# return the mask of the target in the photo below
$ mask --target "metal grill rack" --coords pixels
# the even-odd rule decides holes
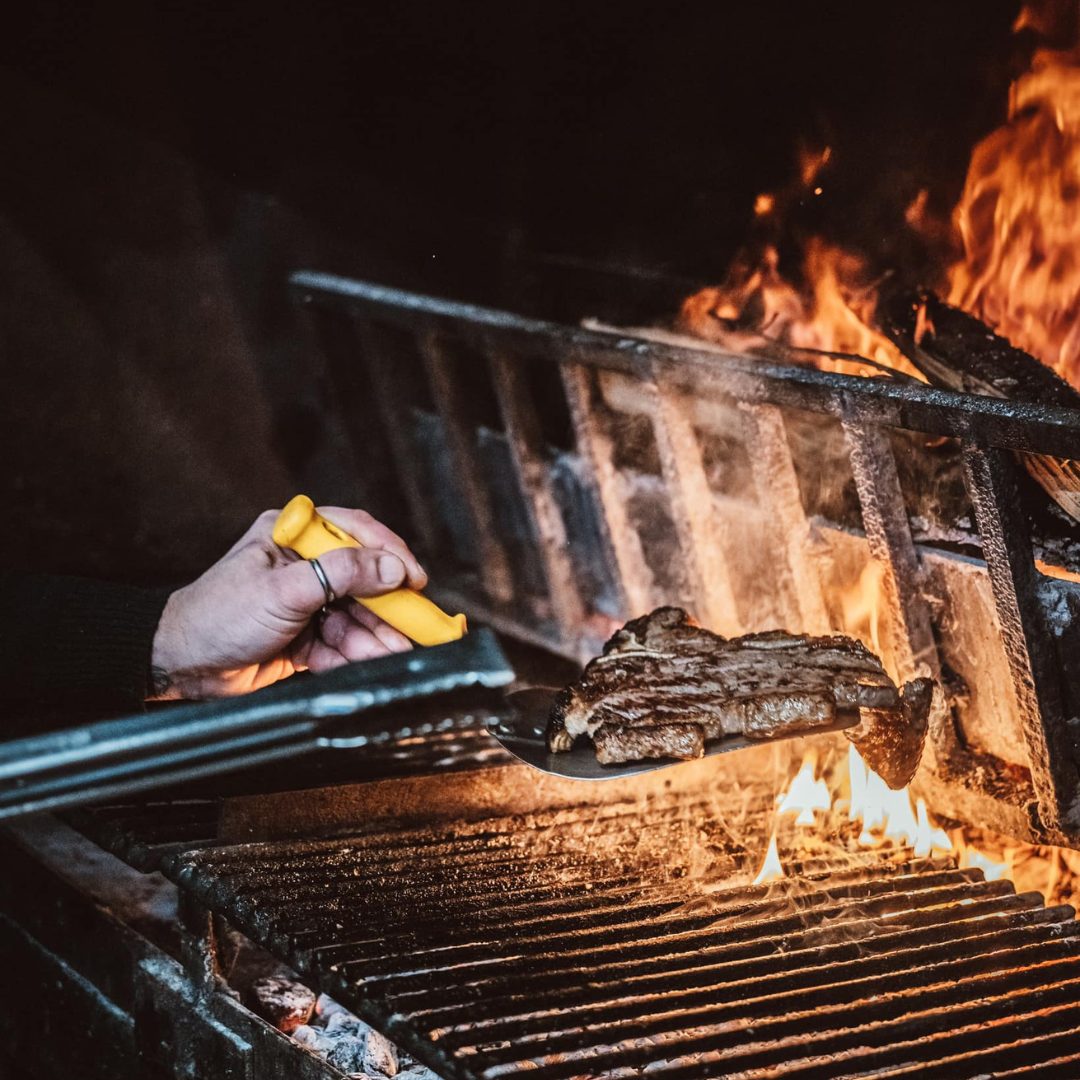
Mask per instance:
[[[772,807],[767,799],[745,798],[737,811],[699,792],[635,802],[317,841],[191,846],[199,814],[174,819],[189,841],[170,835],[168,814],[97,810],[83,825],[100,836],[110,828],[114,849],[161,869],[187,892],[395,1039],[447,1080],[486,1080],[527,1074],[534,1080],[657,1075],[669,1080],[884,1077],[1075,1077],[1080,1069],[1080,934],[1071,907],[1045,908],[1037,894],[1016,895],[1009,882],[984,880],[981,871],[894,852],[808,859],[771,884],[750,884],[762,855],[745,849],[738,835],[766,836]]]
[[[300,271],[291,278],[293,293],[323,332],[329,319],[344,327],[352,352],[334,378],[355,388],[361,371],[377,407],[418,541],[433,553],[451,548],[431,510],[449,484],[472,550],[437,571],[443,599],[507,633],[575,658],[592,655],[614,620],[642,613],[657,601],[655,582],[633,522],[609,423],[599,405],[605,385],[622,380],[643,404],[674,536],[669,558],[686,577],[686,601],[707,626],[729,635],[744,630],[709,477],[700,434],[711,424],[719,431],[735,411],[748,452],[757,502],[768,508],[776,557],[773,590],[791,595],[790,628],[819,633],[829,629],[815,531],[800,496],[787,425],[793,409],[840,421],[861,509],[862,529],[880,572],[891,621],[893,661],[900,679],[942,675],[942,660],[923,551],[914,543],[889,432],[899,430],[957,439],[993,595],[995,655],[1015,693],[1015,717],[1031,768],[1026,772],[965,742],[944,699],[936,700],[931,729],[932,759],[922,775],[937,808],[1030,838],[1075,843],[1080,835],[1079,774],[1066,718],[1080,712],[1077,690],[1060,658],[1079,647],[1071,616],[1080,606],[1076,588],[1039,574],[1018,496],[1021,480],[1014,452],[1080,459],[1080,417],[1074,409],[1014,403],[880,378],[860,378],[560,325],[318,273]],[[573,429],[572,464],[588,496],[583,518],[569,514],[530,379],[535,366],[554,365]],[[499,492],[473,399],[487,394],[510,456]],[[594,538],[614,596],[611,604],[585,601],[582,533]],[[524,510],[516,538],[499,509],[509,501]],[[447,484],[432,478],[432,456],[452,462]],[[424,417],[435,449],[417,445],[417,415]],[[1067,613],[1051,627],[1048,608]],[[483,574],[460,573],[470,560]],[[541,569],[539,588],[529,569]]]

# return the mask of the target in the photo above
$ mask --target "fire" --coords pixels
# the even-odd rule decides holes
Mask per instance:
[[[737,351],[752,351],[772,341],[819,353],[814,362],[825,370],[865,376],[879,375],[879,368],[860,360],[864,357],[878,365],[922,378],[890,341],[870,326],[876,301],[876,285],[866,280],[866,262],[859,256],[816,237],[808,241],[800,274],[808,284],[800,290],[782,274],[777,249],[769,244],[756,258],[736,260],[722,285],[700,291],[685,301],[680,320],[687,331]],[[759,196],[755,208],[759,216],[773,212],[773,196]]]
[[[887,849],[906,859],[951,856],[959,867],[980,870],[987,880],[1009,879],[1019,892],[1040,892],[1048,904],[1080,902],[1080,852],[1068,849],[1034,845],[972,827],[943,829],[931,816],[923,798],[915,798],[907,788],[894,792],[869,768],[854,747],[849,745],[844,767],[822,770],[818,750],[808,746],[798,771],[776,801],[776,813],[769,846],[754,884],[768,883],[786,876],[781,859],[782,840],[800,857],[829,850],[852,852],[859,849]],[[785,815],[796,814],[797,832],[781,828]],[[840,827],[845,819],[853,826],[845,841]]]
[[[964,246],[964,258],[951,268],[949,300],[982,319],[1017,346],[1038,357],[1075,385],[1080,385],[1080,163],[1080,46],[1066,52],[1039,50],[1030,68],[1011,88],[1007,123],[983,140],[973,152],[964,190],[953,217]],[[1013,29],[1040,25],[1035,12],[1025,7]]]
[[[774,830],[761,869],[752,884],[756,885],[766,883],[783,878],[785,874],[778,854],[776,830]]]
[[[805,756],[800,770],[786,791],[777,798],[777,814],[793,813],[798,814],[794,822],[798,825],[813,826],[815,822],[814,810],[827,811],[831,808],[832,802],[829,790],[823,779],[816,778],[817,756],[813,750],[808,750]]]
[[[1039,49],[1028,70],[1011,87],[1007,122],[974,147],[961,199],[953,212],[954,237],[928,211],[930,190],[921,189],[897,221],[942,251],[962,244],[963,258],[926,273],[947,287],[947,300],[973,314],[1080,388],[1080,42],[1068,50]],[[877,288],[866,257],[817,237],[795,238],[802,253],[797,264],[781,266],[779,241],[787,209],[823,192],[822,172],[832,157],[828,147],[822,153],[800,153],[798,175],[788,191],[758,194],[753,207],[757,240],[733,261],[722,284],[688,297],[680,314],[684,330],[737,351],[767,350],[771,342],[819,352],[817,367],[849,374],[875,375],[881,366],[922,378],[889,340],[873,328]],[[1048,35],[1054,18],[1075,13],[1075,4],[1026,5],[1013,27]]]
[[[885,571],[884,564],[875,559],[869,559],[864,567],[857,582],[853,586],[840,591],[839,600],[845,633],[857,638],[879,657],[883,655],[881,628],[881,614],[883,603],[883,578]]]
[[[775,343],[815,352],[814,363],[822,369],[864,376],[878,375],[882,366],[921,379],[921,375],[888,339],[872,328],[878,290],[863,256],[814,236],[805,241],[800,266],[781,268],[777,244],[769,240],[751,246],[734,260],[722,285],[704,289],[685,300],[680,318],[683,329],[736,351],[754,351]],[[822,194],[821,173],[833,155],[830,146],[819,152],[804,150],[799,155],[799,178],[789,191],[759,194],[753,206],[758,229],[780,231],[786,209],[809,193]]]

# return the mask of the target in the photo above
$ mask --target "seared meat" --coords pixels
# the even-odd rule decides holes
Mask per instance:
[[[705,740],[738,734],[750,738],[771,739],[797,736],[844,726],[869,765],[893,788],[903,787],[915,773],[924,741],[932,688],[930,680],[915,680],[899,692],[876,656],[858,642],[842,636],[810,637],[777,631],[728,640],[695,625],[681,608],[665,607],[630,622],[606,643],[601,656],[590,662],[578,682],[560,692],[552,708],[547,736],[552,752],[568,751],[579,735],[593,739],[601,763],[656,757],[702,757]]]
[[[602,764],[611,764],[624,761],[658,758],[673,758],[689,760],[701,757],[704,753],[704,732],[700,725],[691,723],[650,726],[634,726],[605,723],[593,735],[597,760]]]

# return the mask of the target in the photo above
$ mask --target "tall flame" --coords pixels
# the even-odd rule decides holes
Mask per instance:
[[[815,822],[814,811],[827,811],[831,808],[832,800],[828,787],[824,781],[816,776],[817,766],[817,754],[812,750],[808,750],[798,773],[784,793],[777,798],[777,814],[793,813],[797,815],[795,821],[797,825],[813,826]]]
[[[949,302],[968,311],[1080,387],[1080,41],[1071,50],[1037,50],[1030,68],[1011,87],[1007,122],[975,147],[953,223],[965,254],[946,272]],[[802,241],[800,265],[781,267],[776,239],[752,245],[734,260],[723,283],[687,298],[681,312],[681,326],[691,333],[743,352],[775,342],[825,353],[856,354],[852,357],[818,356],[817,366],[850,374],[873,375],[876,367],[858,361],[857,357],[921,378],[890,341],[873,327],[877,288],[863,256],[815,236]],[[785,209],[823,192],[820,173],[830,156],[828,150],[821,154],[801,153],[798,178],[789,192],[759,194],[753,207],[756,226],[780,233]],[[1075,0],[1056,4],[1027,4],[1013,27],[1045,34],[1067,12],[1078,25]],[[927,213],[929,193],[924,188],[903,211],[907,227],[942,248],[941,224]]]
[[[1031,69],[1011,87],[1008,122],[983,140],[973,151],[963,195],[953,217],[964,246],[964,259],[951,268],[949,300],[982,319],[1018,346],[1033,354],[1074,384],[1080,385],[1080,50],[1061,52],[1042,50],[1036,54]],[[1033,11],[1025,8],[1015,28],[1037,25]]]

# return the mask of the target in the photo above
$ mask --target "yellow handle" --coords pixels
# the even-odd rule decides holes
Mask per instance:
[[[355,597],[358,601],[386,622],[420,645],[436,645],[459,639],[467,631],[466,618],[462,613],[451,617],[418,591],[402,588],[374,598]],[[292,549],[306,559],[318,558],[331,550],[346,547],[363,547],[357,540],[318,514],[311,499],[304,495],[297,495],[282,509],[273,529],[273,541],[280,546]]]

